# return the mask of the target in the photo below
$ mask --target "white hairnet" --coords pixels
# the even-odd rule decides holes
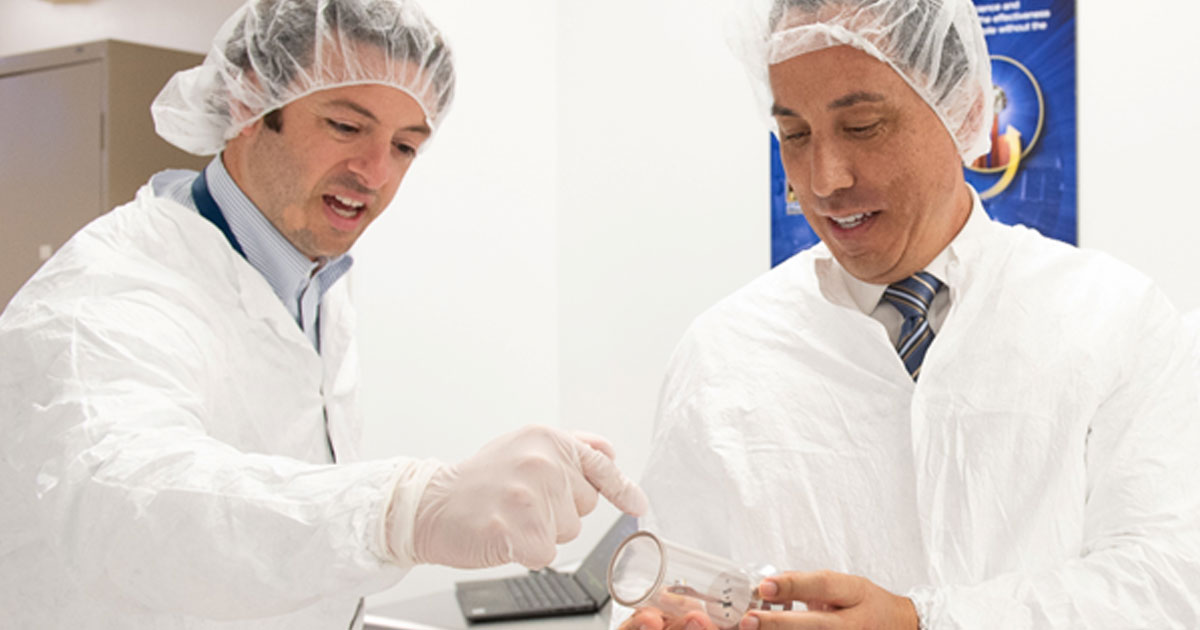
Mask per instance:
[[[841,45],[851,45],[890,65],[933,109],[953,137],[965,164],[989,151],[993,100],[990,57],[972,0],[758,0],[741,28],[747,31],[741,38],[744,56],[764,96],[770,93],[766,67],[809,52]]]
[[[455,81],[452,54],[446,41],[412,0],[249,0],[227,20],[218,32],[203,64],[175,74],[156,98],[151,108],[158,134],[177,147],[200,156],[221,152],[226,141],[263,115],[310,93],[335,87],[358,84],[381,84],[394,87],[412,96],[423,109],[431,127],[436,128],[452,99]]]

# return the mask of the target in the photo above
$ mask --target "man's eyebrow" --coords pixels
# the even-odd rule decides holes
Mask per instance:
[[[771,116],[776,116],[799,117],[793,110],[775,103],[771,107]]]
[[[351,100],[345,99],[337,99],[328,102],[328,106],[347,108],[352,110],[369,119],[374,122],[379,123],[378,118],[367,108]]]
[[[378,118],[370,110],[354,101],[346,99],[336,99],[327,104],[331,106],[342,107],[350,109],[356,112],[374,122],[379,123]],[[421,133],[429,136],[433,131],[425,124],[418,124],[403,128],[402,131]]]
[[[865,102],[882,102],[886,100],[885,96],[881,94],[863,91],[858,91],[843,96],[831,102],[826,108],[830,110],[847,108]],[[794,111],[775,102],[771,108],[771,116],[799,117],[799,115]]]
[[[881,102],[887,100],[884,95],[876,93],[862,91],[858,91],[843,96],[831,102],[827,107],[829,110],[847,108],[863,102]]]

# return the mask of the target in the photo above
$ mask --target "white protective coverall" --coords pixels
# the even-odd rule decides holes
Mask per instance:
[[[924,361],[919,383],[913,384],[881,324],[855,307],[836,262],[823,244],[797,255],[713,307],[695,321],[677,348],[664,383],[650,457],[642,484],[654,508],[647,525],[670,540],[728,557],[748,566],[770,564],[781,570],[832,570],[864,576],[892,592],[911,595],[929,629],[1030,628],[1200,628],[1200,427],[1192,353],[1174,309],[1145,277],[1105,255],[1081,250],[984,219],[971,239],[951,244],[947,276],[951,308]]]
[[[320,310],[322,352],[319,356],[263,277],[232,249],[221,232],[193,210],[158,196],[146,185],[135,200],[97,219],[71,239],[25,286],[0,318],[0,432],[3,436],[0,467],[0,603],[5,627],[82,629],[273,628],[325,630],[349,627],[360,597],[395,583],[406,569],[385,561],[385,511],[395,482],[412,484],[413,491],[397,493],[396,518],[409,518],[435,463],[405,459],[353,463],[362,425],[355,406],[356,368],[351,331],[354,320],[345,279],[327,291]]]

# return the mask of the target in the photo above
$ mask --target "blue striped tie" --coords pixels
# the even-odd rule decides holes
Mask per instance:
[[[942,283],[932,275],[926,272],[919,272],[908,278],[890,285],[884,291],[883,299],[894,306],[904,318],[896,346],[897,351],[914,381],[918,378],[924,357],[934,337],[934,333],[928,322],[927,315],[928,309]]]

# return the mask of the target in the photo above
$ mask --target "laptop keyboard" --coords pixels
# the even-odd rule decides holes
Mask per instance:
[[[506,580],[508,589],[522,609],[540,609],[560,611],[566,611],[592,607],[592,602],[582,591],[569,574],[564,574],[548,571],[538,571],[519,578]]]

